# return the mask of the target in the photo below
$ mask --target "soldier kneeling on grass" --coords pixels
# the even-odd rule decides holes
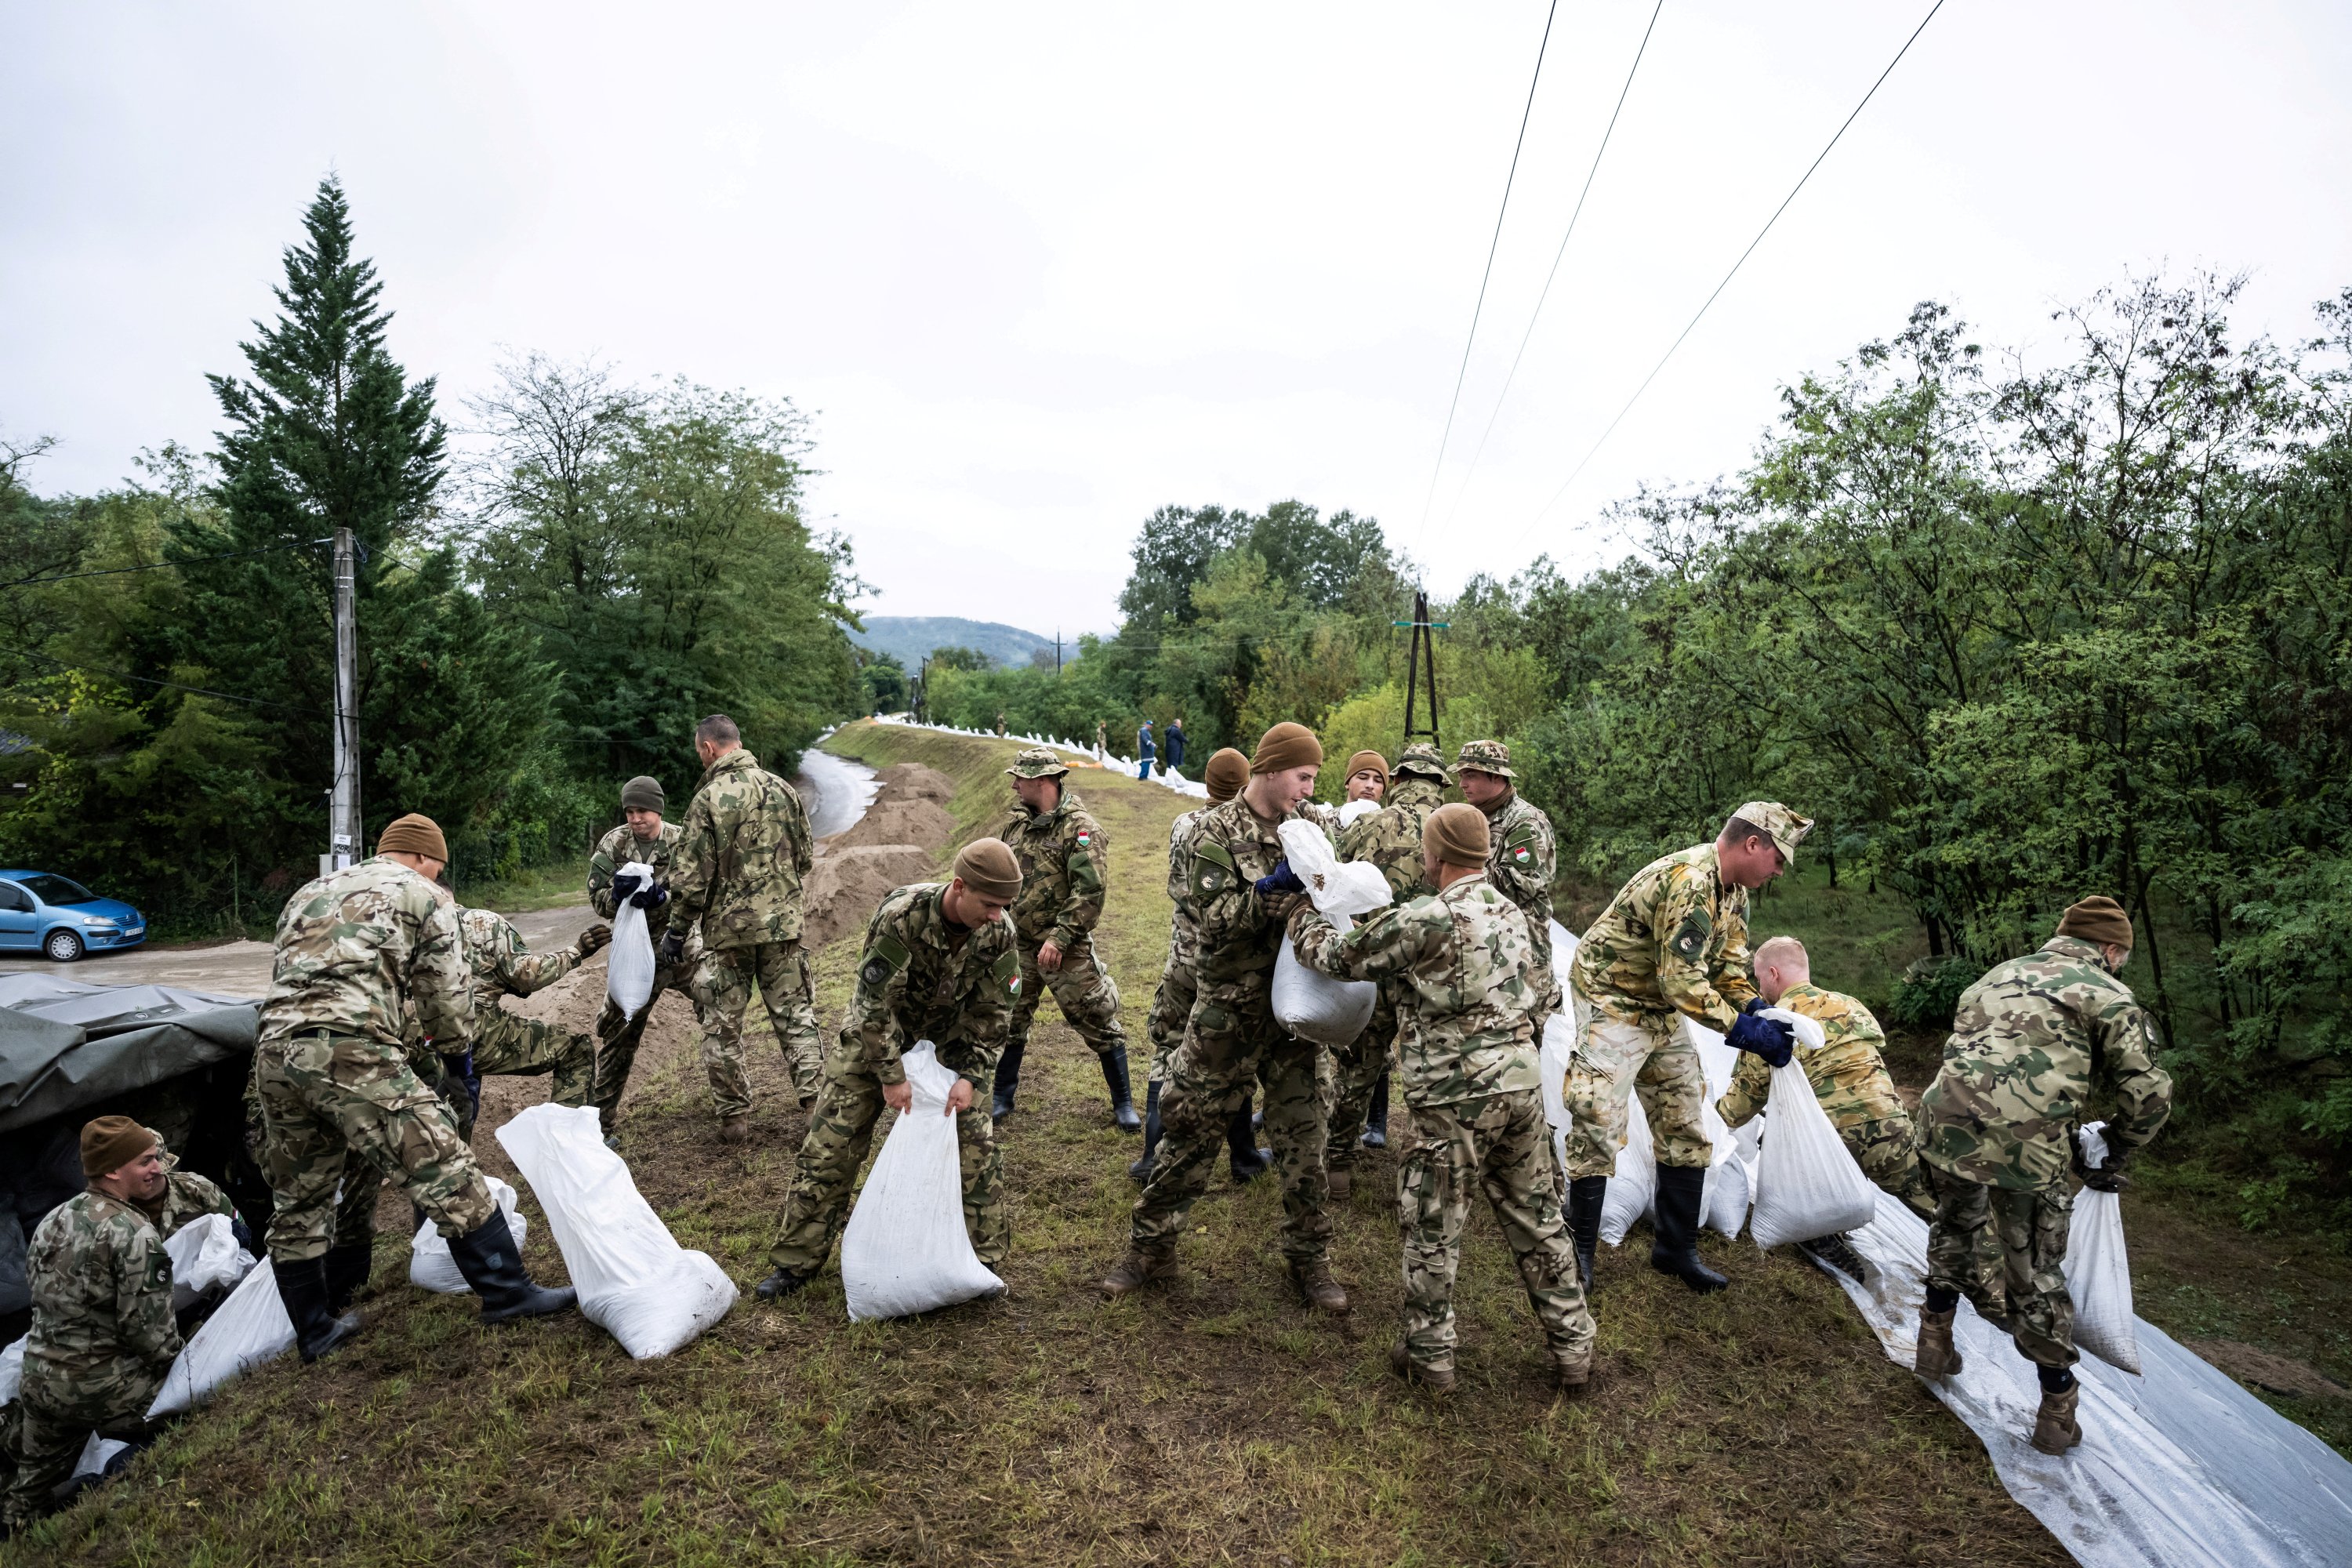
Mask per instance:
[[[2119,1192],[2125,1158],[2154,1136],[2169,1114],[2170,1079],[2154,1062],[2154,1029],[2118,973],[2129,961],[2134,933],[2128,914],[2112,899],[2094,895],[2069,908],[2041,951],[1999,964],[1962,994],[1940,1072],[1918,1107],[1920,1151],[1938,1198],[1929,1235],[1926,1296],[1915,1365],[1923,1376],[1949,1376],[1963,1369],[1952,1335],[1958,1299],[1986,1230],[1996,1229],[2004,1263],[2011,1333],[2018,1351],[2036,1366],[2042,1395],[2031,1441],[2044,1453],[2062,1454],[2080,1441],[2073,1305],[2063,1273],[2073,1204],[2070,1168],[2098,1191]],[[2111,1155],[2099,1169],[2085,1169],[2074,1137],[2095,1087],[2107,1089],[2116,1103],[2105,1133]]]
[[[1333,979],[1380,982],[1394,994],[1399,1025],[1399,1082],[1414,1125],[1415,1144],[1400,1166],[1400,1220],[1403,1232],[1403,1333],[1390,1356],[1397,1373],[1442,1392],[1454,1386],[1455,1331],[1452,1298],[1471,1194],[1483,1191],[1509,1245],[1547,1341],[1559,1386],[1575,1395],[1590,1383],[1595,1332],[1556,1194],[1531,1016],[1540,972],[1525,915],[1486,875],[1492,843],[1486,820],[1476,807],[1454,803],[1436,809],[1422,827],[1423,878],[1436,891],[1380,912],[1345,933],[1307,905],[1289,923],[1294,950],[1302,963]]]

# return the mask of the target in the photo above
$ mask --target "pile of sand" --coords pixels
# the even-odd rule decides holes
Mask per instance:
[[[920,763],[904,763],[882,769],[875,775],[882,786],[876,804],[895,799],[925,799],[941,803],[952,800],[955,785],[948,775]]]
[[[912,845],[933,849],[948,842],[954,830],[953,819],[945,808],[929,798],[892,798],[887,795],[878,797],[859,821],[824,843],[831,852],[861,846]]]
[[[940,879],[939,852],[953,837],[955,821],[941,803],[953,798],[954,782],[938,770],[910,763],[892,765],[876,774],[881,788],[864,816],[848,829],[822,843],[805,886],[803,943],[813,948],[860,930],[882,899],[898,886]]]

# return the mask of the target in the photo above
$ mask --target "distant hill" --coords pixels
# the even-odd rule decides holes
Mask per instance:
[[[951,647],[970,647],[988,655],[1005,667],[1024,667],[1036,648],[1053,649],[1053,639],[1011,626],[952,617],[865,616],[866,631],[849,633],[854,643],[875,651],[894,655],[908,671],[914,671],[932,650]],[[1075,637],[1064,643],[1064,658],[1076,657]]]

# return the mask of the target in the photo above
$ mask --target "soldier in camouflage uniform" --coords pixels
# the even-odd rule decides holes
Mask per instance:
[[[339,1186],[350,1173],[357,1188],[372,1188],[371,1170],[388,1175],[449,1239],[452,1258],[481,1300],[487,1323],[544,1315],[571,1307],[573,1291],[540,1289],[527,1277],[506,1222],[446,1109],[410,1068],[402,1037],[403,1015],[413,1006],[423,1034],[437,1050],[467,1048],[474,1029],[468,975],[454,910],[436,898],[431,883],[447,859],[446,841],[431,819],[414,815],[395,820],[380,837],[378,856],[307,883],[287,901],[277,930],[272,984],[259,1011],[254,1079],[265,1121],[263,1167],[276,1199],[268,1240],[276,1279],[307,1363],[356,1332],[357,1320],[331,1316],[326,1267]]]
[[[1572,1124],[1568,1145],[1569,1221],[1589,1289],[1607,1181],[1626,1138],[1628,1097],[1639,1091],[1657,1152],[1658,1188],[1652,1264],[1701,1292],[1722,1289],[1729,1281],[1699,1261],[1696,1250],[1700,1195],[1712,1149],[1701,1124],[1706,1082],[1696,1053],[1677,1024],[1677,1014],[1723,1032],[1734,1048],[1763,1050],[1769,1061],[1786,1061],[1794,1039],[1786,1026],[1758,1016],[1747,942],[1748,891],[1786,870],[1811,823],[1776,803],[1753,802],[1740,807],[1716,841],[1661,858],[1625,883],[1581,940],[1571,972],[1581,1015],[1579,1042],[1563,1089]]]
[[[673,860],[669,925],[656,955],[672,971],[684,964],[687,943],[698,927],[708,952],[715,1029],[703,1045],[723,1140],[740,1142],[750,1134],[751,1091],[742,1056],[742,1022],[755,978],[803,1110],[814,1104],[824,1078],[824,1060],[805,952],[802,950],[803,882],[814,859],[808,821],[797,793],[741,747],[736,725],[723,715],[713,715],[698,725],[695,746],[706,767]]]
[[[1962,1370],[1952,1337],[1954,1316],[1984,1230],[1996,1229],[2004,1256],[2007,1306],[2013,1343],[2037,1369],[2042,1396],[2031,1440],[2039,1450],[2061,1455],[2079,1441],[2072,1303],[2063,1274],[2073,1201],[2070,1168],[2100,1191],[2119,1191],[2126,1157],[2154,1136],[2170,1112],[2171,1080],[2155,1063],[2154,1026],[2118,974],[2129,961],[2134,934],[2128,915],[2113,900],[2093,896],[2069,908],[2041,951],[1997,965],[1961,995],[1941,1070],[1918,1107],[1921,1159],[1930,1166],[1938,1201],[1929,1237],[1927,1286],[1916,1364],[1922,1375],[1948,1376]],[[2085,1168],[2074,1135],[2096,1090],[2114,1101],[2105,1131],[2110,1156],[2098,1169]]]
[[[1169,950],[1147,1023],[1147,1035],[1152,1047],[1144,1127],[1144,1152],[1129,1168],[1131,1178],[1148,1183],[1163,1133],[1160,1103],[1170,1058],[1181,1041],[1196,996],[1197,931],[1183,901],[1192,838],[1209,806],[1179,816],[1171,826],[1167,892],[1172,909]],[[1229,1168],[1235,1182],[1251,1181],[1271,1167],[1270,1152],[1257,1150],[1249,1105],[1244,1103],[1227,1121]],[[1249,760],[1236,750],[1224,747],[1212,755],[1202,777],[1212,808],[1232,799],[1248,780]]]
[[[242,1243],[257,1253],[233,1203],[216,1184],[199,1173],[178,1170],[179,1158],[169,1151],[161,1133],[152,1127],[143,1130],[159,1148],[163,1184],[152,1198],[131,1198],[167,1241],[192,1221],[210,1213],[230,1217]]]
[[[5,1447],[16,1470],[0,1504],[0,1532],[15,1532],[51,1510],[53,1490],[68,1479],[92,1432],[142,1444],[150,1431],[144,1416],[184,1345],[173,1310],[171,1266],[163,1240],[142,1207],[163,1200],[165,1184],[162,1145],[129,1117],[109,1116],[86,1123],[80,1140],[88,1189],[50,1212],[31,1237],[25,1263],[33,1311],[17,1398],[10,1409]]]
[[[441,1091],[457,1119],[460,1137],[470,1142],[479,1107],[479,1079],[485,1076],[551,1076],[549,1103],[575,1107],[589,1104],[596,1062],[596,1045],[590,1035],[568,1031],[503,1009],[502,996],[528,996],[566,976],[610,942],[610,927],[600,923],[589,926],[572,946],[534,955],[512,923],[491,910],[458,906],[456,910],[470,978],[475,1030],[469,1053],[440,1055]],[[411,1012],[410,1027],[421,1041],[421,1027]]]
[[[1208,1186],[1209,1167],[1233,1111],[1245,1105],[1255,1083],[1265,1089],[1265,1123],[1282,1177],[1286,1216],[1282,1242],[1292,1284],[1311,1306],[1344,1313],[1349,1300],[1327,1264],[1331,1226],[1324,1162],[1328,1068],[1320,1046],[1291,1037],[1274,1019],[1269,994],[1276,947],[1305,886],[1288,866],[1276,831],[1311,794],[1323,759],[1319,742],[1304,726],[1283,722],[1267,731],[1252,759],[1252,779],[1236,799],[1205,813],[1194,834],[1183,900],[1199,933],[1196,1000],[1160,1101],[1165,1137],[1150,1175],[1131,1213],[1131,1250],[1097,1286],[1108,1297],[1123,1296],[1170,1272],[1189,1209]]]
[[[605,921],[617,921],[624,899],[615,880],[621,867],[633,864],[646,865],[654,880],[626,900],[647,911],[649,936],[664,918],[657,912],[667,900],[672,865],[683,828],[662,819],[667,796],[657,780],[643,775],[629,780],[621,792],[625,822],[604,836],[592,854],[587,880],[587,895],[595,912]],[[625,1092],[653,1005],[667,989],[677,988],[689,999],[704,1039],[719,1034],[716,989],[698,930],[689,934],[676,965],[657,965],[646,1003],[635,1017],[625,1016],[607,996],[593,1027],[598,1043],[592,1100],[598,1108],[607,1142],[616,1146],[617,1107]]]
[[[1371,862],[1380,868],[1400,905],[1429,890],[1423,879],[1422,830],[1451,782],[1436,748],[1423,742],[1406,746],[1396,765],[1380,810],[1340,829],[1337,842],[1341,860]],[[1367,1125],[1379,1099],[1383,1146],[1385,1142],[1385,1097],[1377,1093],[1390,1070],[1391,1048],[1399,1035],[1399,985],[1383,982],[1370,1025],[1351,1046],[1334,1051],[1333,1104],[1327,1141],[1327,1172],[1334,1202],[1348,1198]]]
[[[1050,747],[1023,749],[1008,770],[1017,798],[995,836],[1013,849],[1023,872],[1022,895],[1011,911],[1021,952],[1022,985],[996,1073],[991,1114],[1000,1120],[1012,1114],[1031,1026],[1048,986],[1066,1019],[1097,1054],[1108,1092],[1114,1122],[1123,1131],[1139,1131],[1143,1123],[1133,1108],[1118,988],[1092,944],[1092,933],[1102,914],[1107,887],[1108,836],[1066,784],[1069,771]]]
[[[983,1102],[1022,984],[1017,937],[1007,912],[1021,892],[1020,866],[1003,841],[982,837],[960,851],[949,883],[906,886],[888,894],[869,921],[852,1000],[796,1161],[769,1275],[756,1289],[762,1300],[800,1290],[820,1271],[843,1227],[856,1179],[869,1150],[883,1109],[903,1114],[913,1102],[900,1058],[919,1042],[931,1041],[940,1063],[960,1075],[948,1104],[957,1121],[965,1220],[975,1254],[991,1269],[1002,1268],[1010,1249],[1009,1226],[1001,1200],[1002,1152]]]
[[[1487,816],[1494,847],[1488,872],[1491,882],[1519,908],[1528,921],[1539,968],[1531,1024],[1539,1036],[1545,1021],[1563,1005],[1552,963],[1550,927],[1552,917],[1551,887],[1557,872],[1556,835],[1547,814],[1517,793],[1507,747],[1496,740],[1465,742],[1457,755],[1455,772],[1464,798]]]
[[[1403,1242],[1403,1334],[1391,1353],[1397,1373],[1443,1391],[1454,1386],[1455,1334],[1452,1298],[1473,1192],[1483,1192],[1512,1251],[1563,1389],[1580,1394],[1590,1383],[1594,1331],[1555,1193],[1530,1013],[1537,967],[1525,916],[1485,873],[1492,847],[1486,819],[1476,808],[1457,803],[1436,809],[1423,824],[1423,878],[1438,890],[1374,913],[1346,934],[1309,906],[1295,914],[1290,924],[1296,953],[1304,965],[1336,980],[1374,980],[1393,993],[1399,1022],[1399,1078],[1414,1125],[1415,1143],[1400,1166],[1398,1203]]]

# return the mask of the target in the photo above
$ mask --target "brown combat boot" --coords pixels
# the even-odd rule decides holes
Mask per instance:
[[[1593,1352],[1589,1345],[1580,1356],[1571,1357],[1555,1352],[1553,1364],[1555,1385],[1563,1396],[1571,1399],[1580,1399],[1590,1391],[1593,1379]]]
[[[1455,1386],[1455,1374],[1453,1370],[1425,1366],[1412,1360],[1405,1341],[1398,1340],[1392,1343],[1389,1358],[1392,1373],[1409,1383],[1417,1383],[1434,1394],[1450,1394]]]
[[[1957,1307],[1941,1312],[1921,1311],[1914,1370],[1922,1376],[1939,1377],[1957,1375],[1963,1368],[1963,1359],[1954,1344],[1953,1331]]]
[[[749,1141],[751,1134],[750,1117],[746,1114],[736,1114],[723,1118],[720,1124],[719,1134],[722,1143],[740,1144]]]
[[[1306,1303],[1318,1310],[1336,1314],[1346,1314],[1349,1310],[1349,1301],[1345,1290],[1332,1275],[1327,1261],[1318,1259],[1309,1263],[1291,1263],[1288,1271],[1290,1281]]]
[[[1096,1288],[1108,1299],[1116,1300],[1139,1289],[1146,1284],[1174,1273],[1175,1265],[1173,1252],[1150,1252],[1132,1249],[1113,1269],[1096,1282]]]
[[[1349,1168],[1343,1166],[1335,1166],[1328,1169],[1327,1173],[1328,1198],[1335,1203],[1342,1203],[1347,1201],[1352,1192],[1352,1173]]]
[[[2031,1441],[2035,1448],[2047,1454],[2061,1455],[2082,1441],[2082,1431],[2074,1416],[2081,1386],[2078,1381],[2061,1392],[2042,1391]]]

